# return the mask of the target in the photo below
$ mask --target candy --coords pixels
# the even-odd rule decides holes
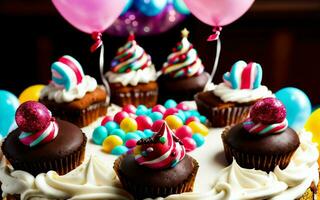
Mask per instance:
[[[186,122],[184,123],[188,125],[189,123],[193,121],[200,122],[199,118],[198,118],[194,116],[189,116],[191,117],[187,118]]]
[[[131,149],[132,148],[136,146],[137,140],[133,139],[130,139],[126,141],[125,146]]]
[[[113,150],[112,148],[111,154],[116,155],[120,155],[125,154],[128,150],[129,149],[125,146],[116,146]]]
[[[208,128],[204,125],[198,122],[194,121],[191,122],[187,125],[192,129],[193,133],[199,133],[204,136],[207,136],[209,132]]]
[[[147,116],[138,116],[136,119],[137,124],[138,126],[138,130],[150,129],[153,123],[151,118]]]
[[[126,134],[124,141],[127,141],[132,139],[137,140],[137,141],[141,139],[141,137],[135,132],[130,132]]]
[[[207,118],[206,117],[201,115],[199,118],[201,123],[205,124],[207,122]]]
[[[182,120],[178,117],[174,115],[170,115],[166,117],[165,120],[170,128],[173,130],[175,130],[182,126],[183,126],[183,124]]]
[[[184,102],[179,103],[176,107],[178,109],[184,111],[190,110],[189,106]]]
[[[28,101],[20,105],[16,112],[15,119],[18,126],[21,131],[25,132],[29,132],[33,133],[46,129],[50,122],[51,118],[51,114],[49,110],[42,104],[38,102],[34,101]],[[1,119],[4,120],[6,119]]]
[[[197,145],[195,141],[194,139],[193,141],[193,139],[189,137],[186,137],[182,139],[182,143],[183,143],[185,148],[187,152],[194,151],[192,150],[196,149]]]
[[[200,134],[198,133],[196,133],[192,135],[192,137],[195,142],[197,146],[198,147],[202,146],[205,142],[205,138]]]
[[[126,105],[125,105],[122,110],[130,114],[131,112],[131,114],[135,114],[137,109],[134,105],[130,104]]]
[[[139,105],[137,108],[136,113],[136,115],[140,116],[141,115],[146,115],[150,112],[149,111],[147,107],[143,105]]]
[[[132,118],[128,117],[127,117],[123,119],[120,124],[120,127],[123,131],[128,132],[133,132],[137,130],[138,126],[136,120]]]
[[[164,105],[165,108],[173,108],[177,106],[176,100],[175,102],[173,99],[170,99],[166,101]]]
[[[182,139],[186,137],[192,137],[192,129],[189,127],[185,125],[182,126],[176,130],[175,135],[180,139]]]
[[[163,120],[158,120],[154,122],[151,128],[152,131],[154,132],[158,132],[160,129],[163,123],[165,123],[165,121]]]
[[[113,129],[118,129],[119,127],[119,126],[116,122],[112,121],[110,121],[105,124],[106,129],[107,127],[108,133],[111,133]]]
[[[108,135],[108,133],[107,129],[103,126],[98,126],[94,131],[92,136],[92,140],[95,144],[100,145],[102,145],[103,141],[105,140]]]
[[[184,112],[181,110],[179,110],[178,113],[174,114],[177,116],[184,122],[186,121],[186,118]]]
[[[118,136],[114,135],[111,135],[107,137],[103,142],[102,147],[105,152],[110,153],[114,147],[119,146],[123,144],[123,140]]]
[[[129,114],[128,113],[124,111],[119,111],[121,112],[116,113],[114,117],[114,121],[118,123],[119,125],[121,123],[124,118],[129,117]]]
[[[138,130],[134,132],[142,138],[146,138],[146,136],[144,132],[140,130]]]
[[[163,114],[162,113],[155,111],[157,112],[153,112],[149,114],[149,116],[152,120],[154,122],[163,118]]]
[[[115,135],[119,136],[123,141],[124,139],[126,135],[126,134],[123,130],[119,129],[113,129],[111,133],[109,134],[111,135]]]
[[[159,104],[157,105],[152,108],[152,112],[158,112],[162,114],[164,114],[164,113],[166,110],[167,109],[163,106]]]
[[[176,114],[180,111],[176,108],[170,108],[168,109],[167,109],[163,115],[164,120],[167,116]]]
[[[191,116],[200,117],[200,113],[196,110],[191,110],[189,111],[191,115]]]
[[[107,122],[112,121],[113,121],[113,117],[111,116],[105,116],[101,122],[101,125],[104,126],[105,126]]]
[[[147,138],[153,136],[154,132],[153,131],[149,129],[145,129],[144,132],[144,133],[146,137]]]

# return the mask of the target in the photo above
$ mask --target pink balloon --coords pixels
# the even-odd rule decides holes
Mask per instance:
[[[193,15],[195,15],[198,19],[207,24],[213,26],[224,26],[229,24],[233,22],[239,18],[250,8],[254,1],[255,0],[184,0],[187,6]]]
[[[92,34],[94,32],[102,32],[106,30],[118,17],[121,13],[125,6],[127,0],[52,0],[54,5],[62,16],[71,24],[78,29],[86,33]]]

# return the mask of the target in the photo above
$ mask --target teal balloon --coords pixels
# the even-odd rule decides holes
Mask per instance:
[[[303,128],[305,124],[311,113],[312,109],[311,103],[308,97],[302,90],[292,87],[288,87],[280,90],[275,93],[276,97],[277,98],[285,105],[287,112],[287,117],[288,123],[290,127],[296,130],[299,130]]]
[[[4,90],[0,90],[0,134],[3,138],[4,137],[11,131],[16,128],[15,117],[15,112],[19,105],[19,101],[17,97],[13,94],[9,92]]]
[[[177,11],[182,14],[186,14],[184,15],[190,14],[190,12],[188,8],[183,0],[173,0],[173,5],[176,11]]]
[[[139,11],[145,15],[150,17],[155,16],[159,14],[163,11],[166,6],[168,2],[168,0],[135,0],[135,5],[138,9]]]
[[[132,7],[134,0],[127,0],[127,2],[121,14],[122,16],[124,14]]]

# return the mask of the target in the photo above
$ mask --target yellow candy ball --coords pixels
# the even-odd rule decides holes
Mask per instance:
[[[32,100],[33,101],[38,101],[40,97],[41,90],[46,86],[44,85],[39,84],[37,85],[33,85],[27,88],[19,95],[19,99],[20,103],[24,103],[24,102]]]
[[[319,144],[318,147],[319,150],[320,148],[320,108],[316,110],[311,114],[306,123],[305,126],[306,131],[312,132],[313,136],[313,142],[315,142]]]
[[[198,122],[194,121],[190,122],[188,125],[192,130],[193,133],[198,133],[204,136],[207,136],[209,132],[209,129],[204,125]]]
[[[178,116],[172,115],[170,115],[166,117],[165,120],[169,127],[173,130],[175,130],[181,127],[182,125],[183,127],[183,122]]]
[[[128,117],[127,117],[123,119],[120,124],[120,127],[123,131],[128,132],[133,132],[137,130],[138,126],[136,120],[132,118]]]
[[[103,142],[102,147],[105,152],[110,153],[111,153],[112,149],[123,144],[123,142],[121,138],[119,136],[115,135],[111,135],[107,137]]]

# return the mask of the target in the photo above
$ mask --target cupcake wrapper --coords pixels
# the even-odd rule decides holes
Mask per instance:
[[[79,126],[80,127],[84,127],[90,124],[100,117],[105,116],[107,113],[107,105],[105,104],[100,103],[98,104],[94,104],[85,109],[82,110],[80,116],[77,118],[71,119],[70,123],[71,122]]]
[[[7,157],[6,158],[15,170],[22,170],[27,172],[35,176],[41,173],[45,173],[52,170],[57,172],[59,175],[63,175],[71,171],[80,165],[81,165],[84,159],[85,154],[85,150],[87,139],[85,135],[83,133],[84,139],[84,140],[81,146],[76,151],[69,155],[68,156],[57,159],[38,161],[40,162],[22,162],[16,163],[14,159]]]
[[[192,173],[190,174],[188,178],[178,185],[174,187],[158,187],[150,185],[140,185],[132,181],[133,180],[126,179],[119,169],[120,168],[120,164],[123,157],[124,156],[120,156],[115,162],[114,165],[114,169],[124,189],[125,189],[133,195],[135,199],[153,198],[162,197],[166,197],[172,194],[180,194],[186,192],[192,192],[195,179],[199,166],[199,165],[196,160],[193,159],[194,168]]]

